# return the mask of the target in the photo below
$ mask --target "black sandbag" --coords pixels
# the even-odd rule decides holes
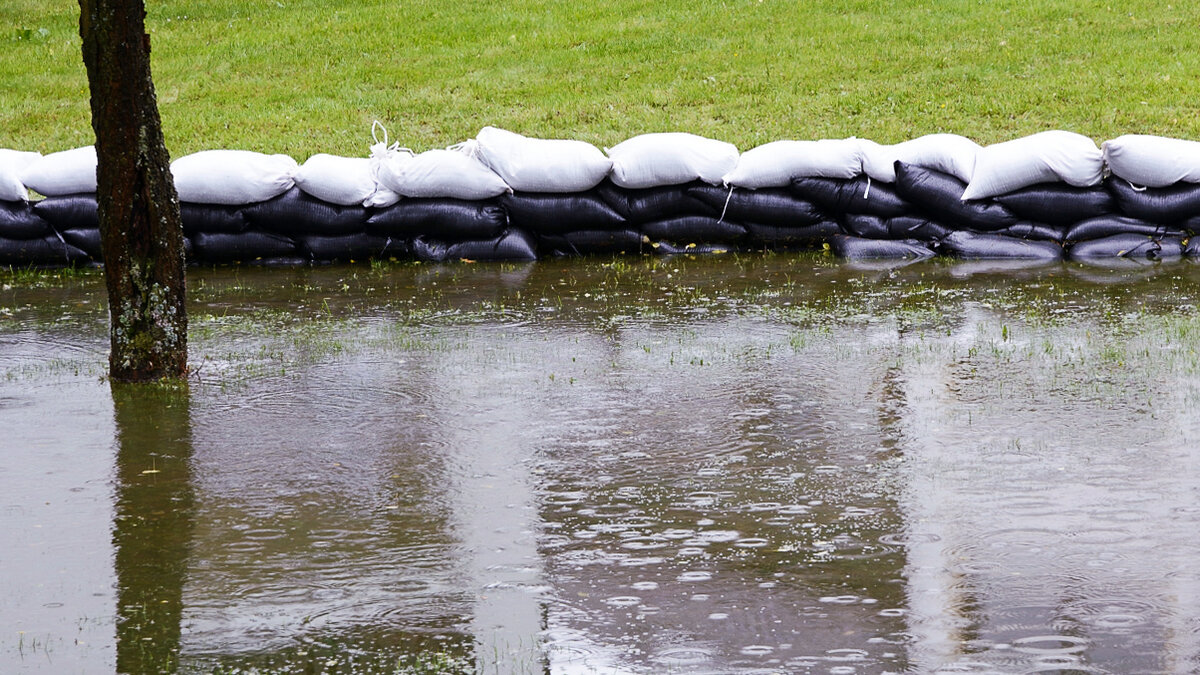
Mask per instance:
[[[1200,215],[1200,184],[1181,183],[1163,188],[1145,188],[1135,187],[1125,180],[1114,177],[1107,181],[1108,188],[1113,195],[1121,212],[1131,217],[1162,224],[1178,223]]]
[[[191,237],[194,257],[198,262],[208,264],[224,264],[237,262],[252,263],[259,259],[289,258],[299,256],[300,252],[295,243],[291,238],[279,234],[252,230],[236,234],[199,232]]]
[[[507,211],[495,200],[423,199],[404,199],[389,207],[373,210],[366,222],[366,231],[374,235],[407,238],[421,236],[447,241],[492,239],[502,234],[507,225]]]
[[[1200,257],[1200,237],[1192,237],[1187,239],[1182,253],[1189,258]]]
[[[512,226],[529,230],[538,234],[559,234],[576,231],[619,230],[627,227],[627,219],[609,202],[610,192],[595,190],[577,193],[551,193],[517,192],[502,196],[500,202],[508,213],[508,221]]]
[[[66,243],[54,233],[45,237],[29,239],[16,239],[0,238],[0,265],[19,267],[38,266],[64,266],[79,262],[88,262],[89,256],[78,248]]]
[[[553,256],[574,256],[595,254],[636,253],[640,251],[642,244],[642,235],[636,230],[623,229],[625,230],[583,230],[539,237],[539,252]]]
[[[623,213],[631,225],[639,225],[649,222],[685,216],[709,216],[716,218],[720,216],[720,208],[712,206],[690,194],[689,189],[706,185],[699,181],[686,184],[634,190],[623,190],[618,193],[624,205]],[[618,204],[618,210],[622,210]]]
[[[1092,187],[1076,187],[1063,183],[1042,183],[993,197],[994,200],[1007,208],[1020,218],[1053,225],[1069,225],[1085,219],[1116,213],[1118,207],[1111,193],[1102,186]]]
[[[412,242],[411,249],[416,258],[421,261],[438,262],[459,260],[482,261],[528,261],[537,259],[536,245],[534,237],[526,231],[516,228],[511,228],[498,237],[484,240],[474,240],[451,243],[424,236],[415,238]]]
[[[953,231],[950,228],[922,217],[906,216],[899,216],[888,218],[867,214],[846,214],[841,220],[842,227],[848,234],[863,238],[878,239],[915,239],[923,241],[937,241]]]
[[[1020,239],[994,234],[986,234],[963,231],[957,231],[949,234],[935,245],[939,251],[956,257],[970,259],[1011,259],[1034,260],[1057,260],[1063,258],[1063,247],[1055,242]]]
[[[689,255],[722,254],[735,252],[738,248],[719,244],[705,243],[696,243],[680,244],[664,241],[651,244],[650,247],[653,252],[660,255]]]
[[[1132,258],[1156,259],[1160,257],[1162,246],[1158,238],[1139,234],[1125,233],[1076,243],[1070,246],[1070,257],[1076,260],[1102,258]]]
[[[1029,221],[1022,221],[1012,226],[991,231],[995,234],[1021,239],[1039,240],[1056,242],[1061,244],[1064,240],[1068,226]]]
[[[747,232],[745,226],[727,220],[723,221],[714,216],[709,217],[692,215],[668,218],[643,224],[640,231],[654,241],[663,240],[684,243],[733,244],[745,239]]]
[[[808,248],[822,244],[831,237],[841,233],[841,229],[836,222],[826,220],[800,227],[781,227],[756,223],[745,223],[750,243],[773,249]]]
[[[1172,234],[1181,235],[1182,231],[1170,228],[1164,225],[1125,216],[1113,215],[1108,215],[1089,219],[1076,224],[1069,229],[1065,236],[1065,240],[1071,242],[1083,241],[1103,238],[1119,234],[1134,234],[1152,237],[1159,237]]]
[[[61,231],[62,239],[68,244],[80,250],[88,256],[91,260],[98,261],[102,260],[102,252],[100,234],[98,229],[73,228]]]
[[[97,199],[95,193],[78,193],[74,194],[47,198],[35,203],[33,207],[33,211],[58,231],[75,228],[98,229],[99,224]]]
[[[343,262],[360,261],[370,259],[385,259],[391,256],[407,255],[407,241],[360,233],[336,236],[312,235],[300,235],[295,239],[299,250],[315,261],[329,262],[336,261]]]
[[[896,162],[896,189],[898,194],[930,217],[953,228],[986,231],[998,230],[1015,224],[1020,220],[1004,206],[989,200],[962,201],[961,197],[966,187],[965,183],[953,176],[928,168]]]
[[[189,237],[199,232],[232,234],[243,232],[250,227],[241,206],[232,206],[181,202],[180,206],[184,232]]]
[[[811,202],[831,217],[839,217],[845,214],[867,214],[888,218],[914,214],[915,208],[903,200],[892,185],[871,180],[865,175],[850,179],[841,179],[817,177],[807,177],[792,179],[791,192],[799,198]]]
[[[335,236],[363,233],[368,215],[368,209],[360,205],[343,206],[325,202],[305,193],[296,186],[273,199],[245,206],[242,210],[251,227],[258,230],[278,233],[290,236],[304,234]]]
[[[826,220],[825,214],[811,202],[796,197],[790,189],[733,189],[704,185],[689,188],[688,193],[724,215],[724,219],[744,223],[752,222],[764,225],[792,228],[814,225]]]
[[[42,238],[53,233],[49,223],[36,213],[28,202],[22,201],[9,202],[4,200],[0,205],[0,237],[11,239],[27,239]]]
[[[932,257],[935,253],[926,243],[915,239],[875,239],[844,235],[837,235],[830,238],[828,242],[830,250],[839,257],[853,260],[876,259],[922,259]]]

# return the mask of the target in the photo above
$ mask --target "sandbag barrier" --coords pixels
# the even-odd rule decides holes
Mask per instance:
[[[207,151],[176,160],[172,167],[179,192],[189,261],[201,265],[251,264],[293,265],[378,259],[524,261],[553,256],[826,249],[843,258],[921,258],[942,255],[971,259],[1082,260],[1112,258],[1166,259],[1200,255],[1200,184],[1200,143],[1140,136],[1121,137],[1100,147],[1076,133],[1053,131],[983,148],[960,136],[937,134],[886,147],[861,139],[772,142],[741,154],[729,144],[686,134],[651,134],[635,137],[603,153],[584,142],[532,139],[489,127],[463,146],[417,154],[379,141],[366,159],[317,155],[301,166],[289,157],[234,151]],[[0,266],[53,266],[101,262],[92,148],[44,156],[0,149]],[[29,203],[28,187],[49,197]]]

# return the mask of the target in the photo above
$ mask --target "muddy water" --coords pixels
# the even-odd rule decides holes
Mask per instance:
[[[367,266],[288,270],[194,270],[190,275],[193,381],[187,389],[140,391],[104,382],[106,333],[100,275],[0,277],[0,672],[401,672],[566,673],[1187,672],[1200,668],[1200,549],[1200,268],[1184,264],[1115,268],[929,263],[889,268],[779,255],[741,258],[547,262],[529,266]]]

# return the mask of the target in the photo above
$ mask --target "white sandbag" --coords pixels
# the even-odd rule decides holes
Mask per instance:
[[[20,175],[23,185],[45,196],[60,196],[79,193],[95,193],[97,188],[97,160],[94,146],[86,146],[43,156],[29,164]]]
[[[1113,174],[1138,186],[1153,187],[1162,187],[1181,182],[1200,183],[1200,142],[1145,135],[1124,135],[1101,144],[1104,159]]]
[[[680,132],[645,134],[631,138],[608,150],[608,154],[613,163],[611,179],[618,186],[634,189],[687,183],[698,179],[713,185],[721,184],[723,177],[735,168],[739,156],[737,148],[729,143]]]
[[[862,173],[861,139],[849,138],[811,141],[782,140],[761,145],[741,154],[733,170],[724,175],[722,179],[725,185],[752,189],[789,186],[793,178],[810,177],[820,177],[846,179],[852,178]]]
[[[508,185],[494,172],[477,159],[457,150],[442,150],[438,149],[412,155],[401,152],[392,153],[377,164],[377,178],[382,185],[404,197],[427,198],[453,198],[471,200],[487,199],[511,191]]]
[[[42,157],[40,153],[19,151],[7,149],[0,149],[0,201],[28,201],[29,193],[21,177],[23,172],[28,166]]]
[[[231,150],[208,150],[181,157],[172,162],[171,169],[180,201],[185,202],[230,205],[238,205],[266,201],[294,187],[293,173],[298,167],[297,162],[289,156],[280,154],[270,155],[251,151]]]
[[[613,162],[596,147],[583,141],[528,138],[516,133],[489,126],[481,130],[474,141],[464,145],[464,149],[480,160],[497,174],[514,190],[521,191],[562,193],[591,190],[608,176]]]
[[[306,193],[325,202],[346,206],[364,204],[373,196],[377,188],[377,183],[372,173],[370,159],[333,156],[328,154],[315,154],[296,169],[293,174],[296,185]]]
[[[977,154],[974,173],[961,199],[967,200],[987,198],[1042,182],[1063,182],[1076,187],[1094,186],[1102,181],[1103,159],[1101,151],[1090,138],[1069,131],[1056,130],[1043,132],[1019,139],[990,145],[981,149]]]
[[[871,179],[891,184],[896,181],[895,162],[900,161],[906,164],[934,170],[952,175],[968,184],[972,178],[977,154],[982,149],[977,143],[965,137],[953,134],[931,134],[893,145],[882,145],[869,141],[862,141],[863,170]]]

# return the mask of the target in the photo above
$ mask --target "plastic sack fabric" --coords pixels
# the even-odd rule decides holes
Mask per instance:
[[[1192,237],[1186,241],[1183,252],[1184,256],[1191,258],[1200,257],[1200,238]]]
[[[810,177],[794,179],[791,192],[800,198],[812,202],[829,215],[835,217],[850,213],[867,214],[883,217],[895,217],[915,214],[916,209],[900,197],[892,185],[872,181],[865,175],[850,180]]]
[[[636,190],[622,190],[614,204],[614,208],[623,213],[630,225],[639,225],[643,223],[681,216],[704,216],[719,217],[721,210],[699,199],[688,190],[705,184],[699,181],[685,184]]]
[[[249,228],[249,224],[241,207],[201,204],[181,203],[180,207],[185,235],[190,236],[198,232],[215,233],[240,233]]]
[[[21,178],[24,171],[31,164],[42,157],[40,153],[19,151],[7,149],[0,149],[0,202],[13,201],[28,201],[29,197],[28,190]]]
[[[314,234],[333,236],[363,233],[368,216],[368,210],[360,205],[344,206],[324,202],[305,193],[298,188],[294,188],[273,199],[244,207],[242,211],[252,228],[286,234]]]
[[[19,176],[24,186],[48,197],[90,192],[94,193],[97,188],[97,158],[94,146],[86,146],[69,150],[45,155],[28,164]]]
[[[98,205],[96,195],[92,193],[82,193],[47,198],[33,204],[33,210],[35,214],[50,224],[54,229],[59,230],[74,228],[99,229]]]
[[[295,243],[291,238],[272,233],[249,230],[238,234],[200,232],[191,237],[194,257],[198,262],[208,264],[250,263],[257,260],[286,259],[298,257],[300,253]]]
[[[1172,230],[1164,225],[1124,216],[1109,215],[1094,218],[1079,222],[1070,228],[1065,235],[1065,240],[1069,242],[1083,241],[1103,238],[1118,234],[1134,234],[1152,237],[1159,237],[1170,234],[1183,235],[1180,230]]]
[[[1060,244],[1064,241],[1067,230],[1066,226],[1048,224],[1029,221],[1022,221],[1012,226],[992,231],[993,234],[1022,239],[1052,241]]]
[[[102,260],[102,247],[99,229],[73,228],[64,230],[60,233],[63,239],[67,244],[80,250],[92,260],[98,262]]]
[[[66,243],[53,234],[45,237],[28,239],[11,239],[0,237],[0,265],[24,266],[59,266],[88,261],[88,255],[77,248]]]
[[[612,206],[614,198],[622,199],[611,191],[594,189],[573,194],[518,192],[501,197],[500,203],[506,210],[510,224],[540,234],[555,234],[583,230],[616,230],[627,228],[627,219]]]
[[[935,241],[944,237],[952,231],[950,228],[922,217],[902,216],[887,218],[865,214],[846,214],[841,221],[841,226],[847,233],[858,237],[874,239],[912,239],[922,241]]]
[[[362,158],[341,157],[322,153],[314,155],[293,171],[293,178],[297,187],[315,198],[327,203],[344,206],[364,206],[376,192],[377,184],[372,171],[370,159]]]
[[[621,187],[635,189],[682,184],[698,180],[714,185],[721,184],[723,177],[735,168],[738,160],[738,149],[732,144],[687,133],[671,132],[645,134],[628,139],[608,150],[608,155],[613,164],[610,176],[613,183]]]
[[[850,138],[838,140],[832,139],[812,141],[781,140],[758,146],[741,154],[733,170],[723,176],[722,181],[725,185],[753,189],[788,187],[794,178],[809,177],[819,177],[849,179],[863,173],[860,139]]]
[[[719,255],[737,251],[737,247],[722,244],[700,243],[694,243],[680,244],[664,241],[650,244],[649,248],[651,252],[664,256],[681,255]]]
[[[475,201],[451,199],[407,199],[389,207],[377,210],[369,215],[366,222],[366,231],[371,234],[397,238],[408,238],[424,235],[443,240],[489,239],[498,236],[508,225],[507,211],[495,201]]]
[[[681,216],[642,224],[641,229],[642,233],[652,240],[682,243],[735,244],[745,239],[747,231],[744,226],[728,221],[721,221],[714,217],[696,216]]]
[[[953,134],[938,133],[924,136],[893,145],[882,145],[866,140],[862,141],[863,171],[874,180],[889,183],[896,182],[895,162],[899,161],[907,164],[936,170],[953,176],[966,183],[972,178],[977,154],[982,147],[966,137]]]
[[[558,193],[582,192],[592,189],[607,177],[612,167],[612,160],[596,147],[583,141],[529,138],[513,132],[489,126],[483,128],[477,135],[474,146],[468,146],[477,157],[515,191]]]
[[[836,222],[826,220],[799,226],[779,226],[756,223],[744,223],[750,244],[773,249],[806,249],[819,246],[831,237],[840,234],[841,230]]]
[[[1158,223],[1169,224],[1187,220],[1200,214],[1200,185],[1187,183],[1161,188],[1139,188],[1122,179],[1113,179],[1108,182],[1109,190],[1113,195],[1121,212],[1132,217]]]
[[[995,234],[984,234],[962,231],[957,231],[948,235],[937,244],[937,250],[953,256],[966,259],[1011,259],[1034,260],[1061,260],[1064,255],[1063,247],[1056,242],[1019,239]]]
[[[412,242],[411,250],[418,260],[430,262],[439,262],[459,260],[484,261],[528,261],[537,260],[536,240],[529,232],[513,228],[495,238],[451,243],[424,236],[415,238]]]
[[[1149,135],[1124,135],[1103,143],[1101,147],[1104,159],[1113,175],[1140,186],[1163,187],[1183,182],[1190,183],[1200,183],[1200,142],[1167,138]]]
[[[1157,259],[1183,256],[1184,242],[1183,237],[1150,237],[1138,234],[1126,233],[1075,243],[1070,248],[1070,257],[1074,260],[1105,258]]]
[[[510,191],[510,187],[493,171],[477,159],[457,150],[446,150],[436,149],[413,155],[401,152],[391,153],[375,165],[376,177],[380,184],[402,196],[416,198],[448,198],[468,200],[482,200],[491,198]]]
[[[1054,130],[1039,133],[1023,138],[995,144],[983,148],[978,152],[972,178],[961,196],[963,200],[983,199],[1043,182],[1063,182],[1078,187],[1092,186],[1101,183],[1103,168],[1103,154],[1090,138],[1068,131]]]
[[[0,205],[0,237],[8,239],[29,239],[43,237],[52,233],[51,227],[45,220],[35,213],[30,204],[24,201],[2,201]]]
[[[932,257],[935,253],[926,243],[913,239],[874,239],[843,235],[837,235],[829,239],[828,244],[831,252],[839,257],[851,260],[882,259],[923,259]]]
[[[779,227],[799,227],[817,224],[827,219],[824,213],[810,202],[796,197],[790,189],[768,188],[753,190],[707,186],[690,187],[686,193],[704,203],[727,219],[737,222],[751,222]]]
[[[1004,206],[1021,218],[1056,225],[1068,225],[1087,219],[1117,213],[1118,206],[1111,193],[1104,187],[1079,188],[1059,183],[1045,183],[1031,186],[993,197],[994,201]]]
[[[373,259],[384,259],[390,256],[407,255],[408,250],[405,242],[367,234],[361,233],[330,236],[316,234],[299,235],[296,239],[296,243],[301,253],[308,256],[314,261],[327,262],[349,262]]]
[[[269,155],[257,152],[238,150],[207,150],[178,158],[171,163],[171,170],[180,201],[205,204],[242,205],[269,200],[291,189],[295,184],[292,173],[299,167],[294,159],[282,154]]]
[[[901,197],[918,208],[931,218],[956,229],[967,229],[987,231],[1001,229],[1016,224],[1019,219],[1002,205],[991,201],[965,202],[958,198],[963,188],[963,182],[954,177],[938,171],[896,162],[897,179],[896,190]]]
[[[565,232],[539,237],[539,249],[552,256],[575,256],[599,254],[634,254],[642,249],[642,236],[638,231],[629,229],[607,230],[584,230]]]

